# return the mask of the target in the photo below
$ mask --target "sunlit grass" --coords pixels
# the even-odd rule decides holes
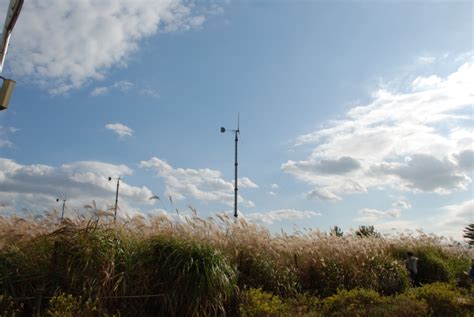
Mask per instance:
[[[166,315],[220,315],[230,311],[238,311],[239,294],[244,290],[253,288],[288,298],[304,292],[322,298],[335,294],[342,289],[370,289],[382,295],[392,295],[402,293],[411,287],[403,262],[407,251],[413,251],[420,259],[420,273],[424,283],[440,281],[460,285],[470,264],[467,248],[439,237],[418,232],[414,235],[403,234],[387,236],[360,237],[352,233],[338,236],[316,230],[306,230],[290,234],[283,232],[274,235],[264,228],[241,219],[237,221],[225,215],[202,219],[195,215],[176,221],[164,215],[119,219],[115,225],[108,213],[96,210],[91,216],[80,215],[60,221],[55,213],[37,217],[0,217],[0,293],[15,298],[25,298],[38,296],[49,297],[64,293],[93,300],[98,309],[132,315],[146,315],[155,312]],[[25,310],[32,312],[35,304],[32,300],[24,301]]]

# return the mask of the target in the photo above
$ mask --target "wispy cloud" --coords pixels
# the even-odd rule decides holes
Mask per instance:
[[[206,16],[216,11],[206,11],[207,5],[193,3],[192,1],[171,0],[159,1],[138,0],[130,1],[75,1],[51,0],[46,3],[41,0],[26,1],[15,29],[16,36],[12,42],[8,65],[16,76],[23,76],[44,87],[54,94],[60,94],[79,87],[93,80],[102,79],[111,67],[125,65],[129,56],[137,50],[141,39],[154,35],[159,31],[168,32],[198,28],[204,24]],[[2,0],[1,9],[8,7],[7,1]]]
[[[95,96],[104,95],[114,90],[123,92],[128,91],[132,86],[133,88],[133,83],[132,83],[128,81],[118,81],[113,84],[109,86],[104,86],[96,87],[90,94],[91,96]]]
[[[468,61],[456,71],[444,78],[434,75],[426,77],[419,77],[413,82],[410,90],[405,92],[395,92],[384,90],[377,91],[371,104],[353,107],[342,120],[330,122],[325,127],[308,134],[300,136],[297,140],[297,145],[316,144],[307,160],[297,161],[289,161],[281,165],[282,170],[311,185],[313,189],[307,193],[307,197],[330,200],[340,200],[343,194],[356,193],[366,193],[369,188],[391,187],[402,191],[429,192],[444,194],[459,190],[466,190],[471,181],[470,174],[472,170],[474,135],[472,129],[473,122],[472,109],[474,102],[472,90],[474,86],[474,64]]]
[[[396,218],[400,217],[402,211],[411,208],[410,203],[404,199],[400,199],[392,204],[392,208],[385,210],[381,210],[370,208],[365,208],[359,211],[360,217],[355,220],[359,222],[369,223],[373,223],[382,219],[389,218]]]
[[[14,145],[13,144],[10,140],[10,135],[11,135],[18,131],[18,129],[12,127],[8,127],[0,126],[0,148],[5,147],[11,147]]]
[[[436,61],[436,57],[428,55],[418,56],[418,62],[421,64],[432,64]]]
[[[164,160],[154,157],[149,160],[140,162],[140,167],[155,171],[158,176],[163,179],[166,185],[166,195],[171,195],[173,199],[180,200],[190,197],[203,201],[221,202],[231,206],[234,202],[233,185],[232,181],[226,181],[220,171],[208,169],[202,169],[174,168]],[[248,178],[245,177],[238,180],[241,188],[257,188],[258,186]],[[250,207],[254,206],[253,202],[245,199],[239,194],[238,201],[244,205]]]
[[[158,98],[160,97],[159,93],[156,89],[150,88],[144,88],[139,91],[141,95],[146,96],[152,97],[154,98]]]
[[[251,222],[255,222],[263,224],[271,225],[275,222],[278,222],[288,220],[297,220],[306,219],[318,216],[321,216],[321,213],[316,212],[312,211],[303,211],[292,209],[279,209],[281,210],[276,210],[259,213],[259,212],[245,214],[243,218]]]
[[[120,123],[108,123],[110,124],[106,124],[105,127],[106,129],[110,130],[119,136],[119,137],[132,136],[134,131],[130,128]]]

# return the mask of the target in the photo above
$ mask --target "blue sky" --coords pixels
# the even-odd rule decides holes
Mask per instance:
[[[0,113],[0,213],[36,213],[61,207],[54,200],[67,194],[69,215],[94,200],[100,208],[113,204],[115,187],[106,177],[123,175],[120,200],[121,215],[173,213],[167,197],[171,194],[175,207],[188,214],[187,204],[194,206],[202,217],[232,210],[233,135],[219,133],[220,126],[235,128],[237,113],[241,116],[239,151],[241,184],[239,209],[247,220],[262,224],[273,230],[309,227],[325,230],[336,224],[347,230],[366,223],[384,231],[422,228],[427,232],[460,238],[462,227],[474,221],[473,176],[474,145],[473,122],[473,1],[456,2],[318,1],[128,1],[27,1],[14,30],[2,75],[18,82],[9,109]],[[8,1],[0,1],[0,16],[4,16]],[[163,203],[147,199],[154,194],[161,196]]]

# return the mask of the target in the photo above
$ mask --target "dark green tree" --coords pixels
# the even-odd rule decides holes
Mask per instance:
[[[375,229],[373,225],[367,226],[361,225],[363,226],[359,226],[359,228],[355,233],[358,237],[362,238],[369,237],[377,237],[377,238],[381,236]]]
[[[474,244],[474,223],[470,223],[472,224],[467,225],[464,230],[464,234],[463,236],[467,241],[469,245],[473,246]]]
[[[344,233],[343,232],[341,228],[336,225],[334,227],[330,228],[329,234],[332,236],[341,237],[342,237]]]

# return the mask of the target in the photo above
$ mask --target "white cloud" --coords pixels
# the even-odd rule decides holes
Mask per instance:
[[[205,15],[214,13],[189,1],[173,0],[150,1],[146,0],[103,0],[99,1],[87,0],[76,1],[70,0],[31,0],[25,2],[12,38],[7,65],[16,76],[23,76],[48,89],[52,94],[60,94],[81,86],[88,81],[102,79],[112,66],[124,66],[131,54],[137,50],[141,40],[159,32],[172,32],[200,27],[205,22]],[[8,1],[1,0],[0,7],[3,11],[8,7]],[[5,17],[5,10],[0,15]]]
[[[271,184],[270,185],[271,190],[267,193],[272,196],[277,196],[276,190],[277,191],[279,189],[279,185],[275,183]]]
[[[104,95],[108,93],[112,90],[117,90],[123,92],[128,91],[132,86],[133,88],[133,83],[132,83],[128,81],[118,81],[113,84],[109,86],[104,86],[96,87],[90,94],[91,96],[95,96]]]
[[[174,168],[165,161],[155,157],[147,161],[142,161],[139,167],[150,169],[156,172],[158,176],[162,178],[166,185],[166,195],[170,195],[174,200],[181,200],[190,197],[203,201],[221,202],[232,207],[234,200],[234,187],[233,182],[224,180],[221,172],[216,170],[207,169],[192,169]],[[240,188],[257,188],[258,186],[248,178],[245,177],[240,179]],[[253,202],[245,199],[240,194],[237,200],[245,206],[252,207],[254,206]]]
[[[404,209],[409,209],[411,208],[411,204],[403,198],[397,201],[392,204],[392,207],[399,210]]]
[[[327,159],[315,160],[301,161],[297,162],[289,161],[281,167],[284,171],[289,171],[293,169],[306,171],[312,174],[346,174],[352,171],[356,170],[360,167],[360,163],[356,160],[349,156],[345,156],[337,159]]]
[[[315,188],[310,191],[311,192],[306,193],[306,197],[309,199],[314,199],[314,198],[322,200],[328,200],[337,201],[342,199],[329,190],[324,188]]]
[[[120,123],[110,123],[105,125],[105,128],[112,131],[120,137],[131,136],[132,136],[134,131],[130,128]]]
[[[359,214],[361,214],[361,217],[357,218],[356,221],[366,223],[373,223],[385,218],[396,218],[400,217],[402,210],[409,209],[412,207],[406,200],[402,198],[392,204],[392,208],[385,210],[381,210],[370,208],[365,208],[359,211]]]
[[[12,147],[13,145],[9,138],[11,134],[13,134],[18,131],[18,129],[11,127],[0,126],[0,148],[5,147]]]
[[[461,152],[455,156],[457,163],[462,170],[469,172],[474,170],[474,150],[470,149]]]
[[[445,206],[441,208],[441,215],[438,217],[436,227],[438,233],[446,236],[461,240],[463,233],[463,229],[469,224],[474,222],[474,200],[472,199],[467,201],[457,204]]]
[[[286,220],[298,220],[311,218],[317,216],[321,216],[321,213],[316,212],[312,211],[303,211],[292,209],[283,209],[279,210],[275,210],[261,213],[257,212],[243,215],[244,219],[251,222],[255,222],[263,224],[271,225],[275,222],[278,222]]]
[[[375,209],[365,208],[359,211],[359,213],[363,215],[365,220],[366,219],[372,219],[376,220],[382,217],[388,216],[393,217],[399,217],[400,215],[400,210],[396,209],[391,209],[384,211],[379,210]],[[361,219],[358,220],[362,221]]]
[[[248,178],[247,177],[243,177],[238,179],[238,186],[242,188],[258,188],[258,185],[256,184]]]
[[[378,223],[374,226],[377,231],[384,233],[393,233],[397,234],[407,232],[411,234],[411,235],[415,234],[416,236],[418,230],[424,231],[424,228],[417,223],[409,220],[402,220],[398,219],[396,220],[386,220]]]
[[[333,200],[339,200],[343,194],[356,193],[365,193],[371,188],[393,187],[399,190],[416,192],[420,191],[444,194],[460,190],[466,190],[471,181],[469,169],[472,172],[472,152],[474,145],[473,120],[472,111],[474,104],[474,64],[468,61],[456,71],[444,78],[436,76],[418,77],[411,91],[395,92],[380,90],[375,93],[373,101],[366,105],[353,107],[342,120],[329,122],[322,128],[297,138],[296,145],[315,144],[311,154],[307,159],[299,161],[289,161],[281,165],[282,170],[313,187],[306,197]]]
[[[109,182],[107,177],[128,176],[134,172],[125,165],[116,165],[94,161],[83,161],[70,163],[55,167],[41,164],[25,165],[20,164],[10,159],[0,158],[0,203],[2,210],[12,212],[24,207],[30,210],[44,209],[38,211],[49,210],[59,207],[55,200],[66,195],[69,208],[83,209],[84,204],[90,204],[94,199],[100,208],[113,204],[115,196],[116,182]],[[131,186],[123,179],[120,184],[119,213],[123,215],[137,214],[138,210],[129,204],[153,204],[149,199],[153,194],[148,188]]]
[[[442,83],[442,79],[435,75],[431,75],[433,76],[425,77],[418,77],[413,81],[412,86],[415,90],[416,89],[435,88]]]
[[[158,91],[152,88],[143,88],[138,92],[142,95],[147,96],[155,98],[159,98],[160,96]]]
[[[416,154],[411,157],[407,157],[405,163],[383,163],[373,168],[374,172],[378,174],[384,174],[395,175],[400,182],[397,186],[403,189],[414,190],[419,190],[429,192],[434,192],[442,194],[446,194],[456,189],[466,189],[471,180],[462,168],[455,163],[446,158],[440,160],[433,156],[422,154]]]
[[[436,57],[425,55],[426,56],[422,56],[418,57],[418,62],[421,64],[432,64],[436,61]]]
[[[109,90],[108,87],[103,87],[104,86],[100,87],[96,87],[90,94],[92,96],[96,96],[103,95],[107,94]]]

